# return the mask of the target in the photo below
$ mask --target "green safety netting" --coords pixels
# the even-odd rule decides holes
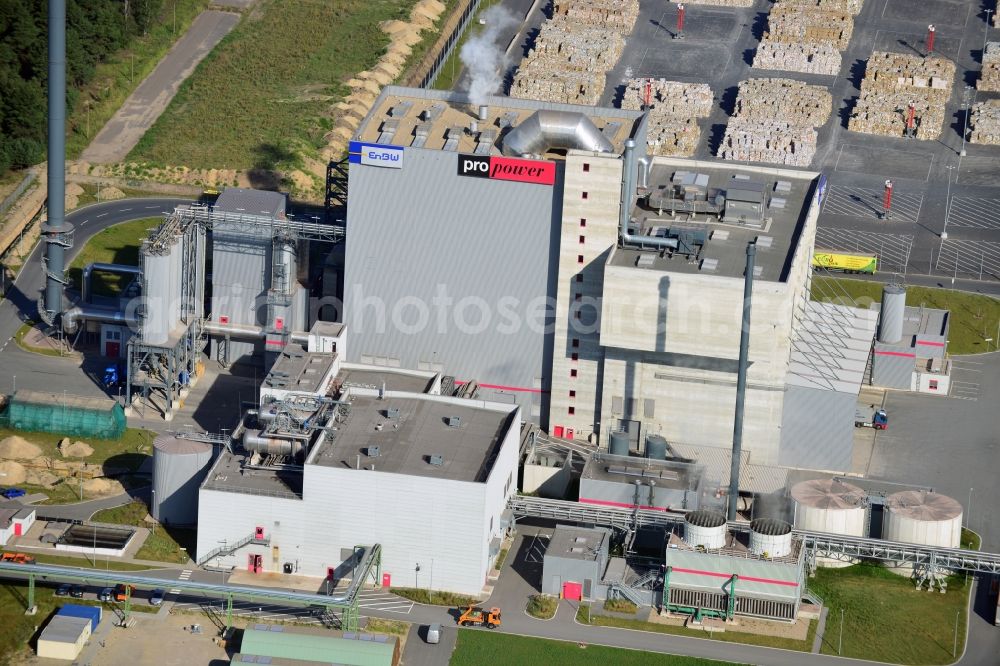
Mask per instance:
[[[48,432],[74,437],[97,439],[119,439],[126,429],[126,418],[122,407],[113,400],[22,390],[13,395],[6,410],[0,417],[2,424],[14,429],[25,431]]]

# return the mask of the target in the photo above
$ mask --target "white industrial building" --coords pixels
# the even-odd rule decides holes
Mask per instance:
[[[336,409],[314,441],[302,447],[303,465],[293,465],[295,452],[280,433],[253,434],[245,448],[224,452],[208,473],[199,493],[197,558],[200,563],[258,571],[281,572],[339,580],[352,576],[354,547],[381,544],[382,585],[402,587],[427,587],[467,594],[480,594],[507,528],[506,503],[516,490],[517,465],[521,412],[516,406],[390,389],[394,381],[391,371],[383,374],[378,389],[346,381]]]

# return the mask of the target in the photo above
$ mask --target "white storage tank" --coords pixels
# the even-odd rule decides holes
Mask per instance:
[[[751,521],[750,550],[753,554],[770,558],[783,557],[789,555],[792,549],[792,529],[789,524],[781,520],[765,518],[761,518]]]
[[[704,509],[690,512],[685,516],[684,542],[693,548],[702,547],[708,550],[715,550],[723,548],[726,542],[727,520],[724,514],[715,511]]]
[[[198,517],[197,506],[199,486],[204,479],[213,458],[213,446],[207,443],[177,438],[170,435],[160,435],[153,442],[153,487],[151,512],[154,519],[162,523],[181,525],[196,524]]]
[[[962,506],[953,498],[934,492],[912,490],[896,493],[887,498],[886,505],[885,527],[883,531],[883,538],[893,541],[954,548],[960,547],[963,512]]]
[[[832,479],[816,479],[801,482],[792,487],[791,496],[795,503],[795,527],[799,529],[862,537],[866,534],[866,493],[860,488],[852,484]]]

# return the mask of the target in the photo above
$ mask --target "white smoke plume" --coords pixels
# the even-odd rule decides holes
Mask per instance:
[[[510,11],[500,5],[493,5],[480,16],[485,22],[484,28],[468,39],[462,47],[459,56],[469,75],[469,83],[467,92],[473,104],[482,104],[486,102],[486,97],[498,92],[503,82],[501,68],[504,62],[504,54],[502,46],[497,42],[501,32],[517,24],[518,20]]]

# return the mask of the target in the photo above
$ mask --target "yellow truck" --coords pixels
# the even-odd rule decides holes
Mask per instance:
[[[815,250],[812,262],[813,267],[822,268],[850,273],[875,274],[877,265],[877,255],[865,253],[854,253],[826,250]]]

